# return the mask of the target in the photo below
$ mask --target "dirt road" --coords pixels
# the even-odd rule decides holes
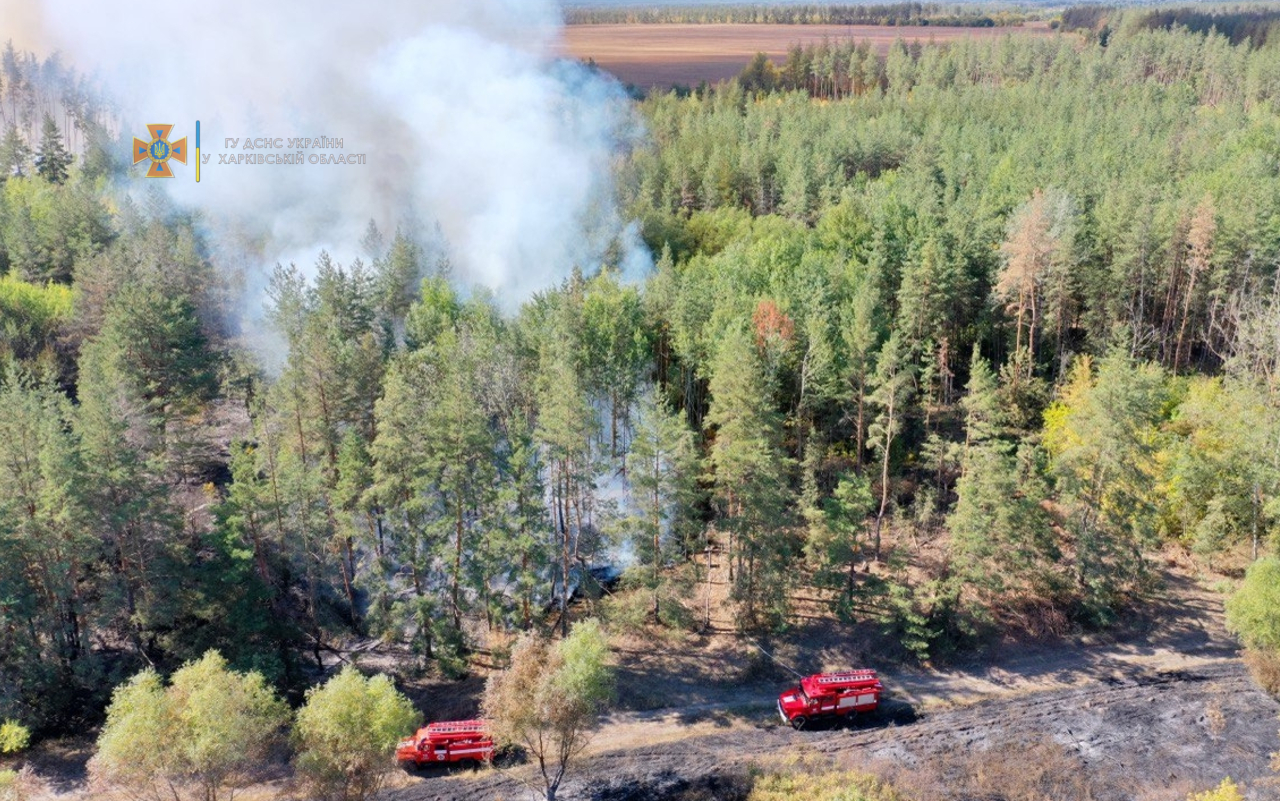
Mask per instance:
[[[879,715],[842,728],[797,732],[781,725],[771,704],[779,689],[776,682],[726,687],[689,698],[674,681],[668,705],[654,709],[618,713],[608,718],[574,772],[563,798],[609,801],[692,798],[742,799],[742,784],[732,779],[752,766],[768,767],[802,763],[876,771],[926,796],[945,786],[970,786],[970,798],[1007,797],[1009,783],[1030,782],[1056,800],[1185,799],[1188,793],[1209,788],[1228,776],[1250,787],[1250,799],[1280,798],[1268,781],[1271,753],[1279,749],[1280,705],[1252,684],[1221,621],[1221,597],[1173,575],[1171,589],[1150,630],[1132,630],[1116,641],[1080,640],[996,654],[985,661],[944,671],[902,670],[883,674],[894,695]],[[386,795],[395,801],[531,798],[518,779],[533,778],[527,767],[474,774],[433,775]],[[681,795],[693,786],[699,795]]]

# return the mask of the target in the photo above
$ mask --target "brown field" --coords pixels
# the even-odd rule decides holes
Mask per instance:
[[[584,60],[590,58],[623,82],[645,88],[681,85],[695,86],[704,81],[712,83],[736,76],[756,52],[765,52],[780,63],[791,45],[850,39],[870,42],[883,54],[895,40],[941,43],[964,38],[987,39],[1009,35],[1051,35],[1047,23],[1032,23],[1022,27],[975,28],[963,27],[917,26],[721,24],[640,24],[574,25],[564,28],[561,53]]]

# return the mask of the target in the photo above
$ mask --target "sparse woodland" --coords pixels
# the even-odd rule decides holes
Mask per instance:
[[[0,720],[17,720],[42,737],[101,719],[113,689],[148,666],[147,692],[164,693],[161,677],[213,650],[297,700],[329,653],[368,637],[404,645],[415,657],[403,669],[463,676],[475,651],[530,629],[565,634],[574,620],[599,613],[610,626],[694,626],[700,614],[688,588],[709,545],[730,563],[735,622],[745,632],[785,630],[801,588],[828,601],[833,621],[878,623],[902,645],[896,658],[935,659],[1009,630],[1063,631],[1105,627],[1158,588],[1157,550],[1183,548],[1208,565],[1271,576],[1280,523],[1280,48],[1245,37],[1160,29],[1119,14],[1056,36],[893,48],[885,58],[850,43],[798,50],[780,67],[758,58],[736,82],[692,93],[657,94],[637,103],[647,140],[617,159],[619,203],[640,228],[657,264],[640,284],[588,264],[508,312],[488,291],[462,285],[447,243],[369,225],[360,262],[278,266],[266,302],[281,358],[270,362],[242,344],[233,311],[239,287],[216,262],[200,221],[158,196],[131,202],[115,190],[124,168],[87,133],[70,143],[46,63],[6,54],[1,79],[0,205]],[[1240,600],[1239,629],[1258,650],[1276,649],[1274,607]],[[619,591],[599,602],[591,567],[626,562]],[[919,564],[918,548],[939,541],[946,559]]]

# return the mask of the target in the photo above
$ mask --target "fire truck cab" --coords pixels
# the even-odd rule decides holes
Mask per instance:
[[[815,674],[803,678],[798,686],[786,690],[779,696],[778,710],[782,720],[800,730],[809,722],[816,719],[844,716],[874,711],[878,706],[883,687],[874,670],[867,669],[823,674]]]
[[[401,767],[410,768],[433,764],[462,763],[475,763],[491,761],[494,750],[494,743],[483,720],[433,722],[418,730],[414,736],[401,740],[396,747],[396,758]]]

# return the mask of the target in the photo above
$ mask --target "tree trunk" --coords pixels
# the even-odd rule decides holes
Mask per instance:
[[[881,498],[874,529],[874,559],[879,564],[881,557],[881,531],[882,521],[886,511],[889,494],[889,467],[893,434],[893,427],[895,420],[895,400],[891,395],[888,410],[888,421],[886,427],[882,461]]]
[[[455,503],[455,549],[454,572],[451,593],[455,631],[461,631],[460,584],[462,558],[464,522],[463,517],[463,505],[460,498],[456,498]]]
[[[1189,320],[1191,303],[1196,281],[1196,271],[1193,265],[1190,270],[1188,285],[1184,299],[1182,318],[1176,342],[1173,370],[1176,374],[1181,367],[1184,341],[1185,335]]]
[[[562,460],[561,467],[563,482],[561,502],[562,510],[561,514],[562,544],[562,577],[563,585],[561,601],[561,615],[560,626],[562,638],[568,635],[568,618],[567,609],[570,591],[569,569],[571,542],[571,537],[569,523],[569,479],[567,462]]]
[[[865,358],[861,362],[858,379],[857,402],[857,416],[855,434],[855,466],[860,471],[863,465],[865,442],[865,399],[866,367]]]
[[[654,465],[653,520],[653,586],[652,613],[655,624],[660,621],[659,594],[660,567],[661,503],[659,488],[661,460],[661,450],[655,454]]]

